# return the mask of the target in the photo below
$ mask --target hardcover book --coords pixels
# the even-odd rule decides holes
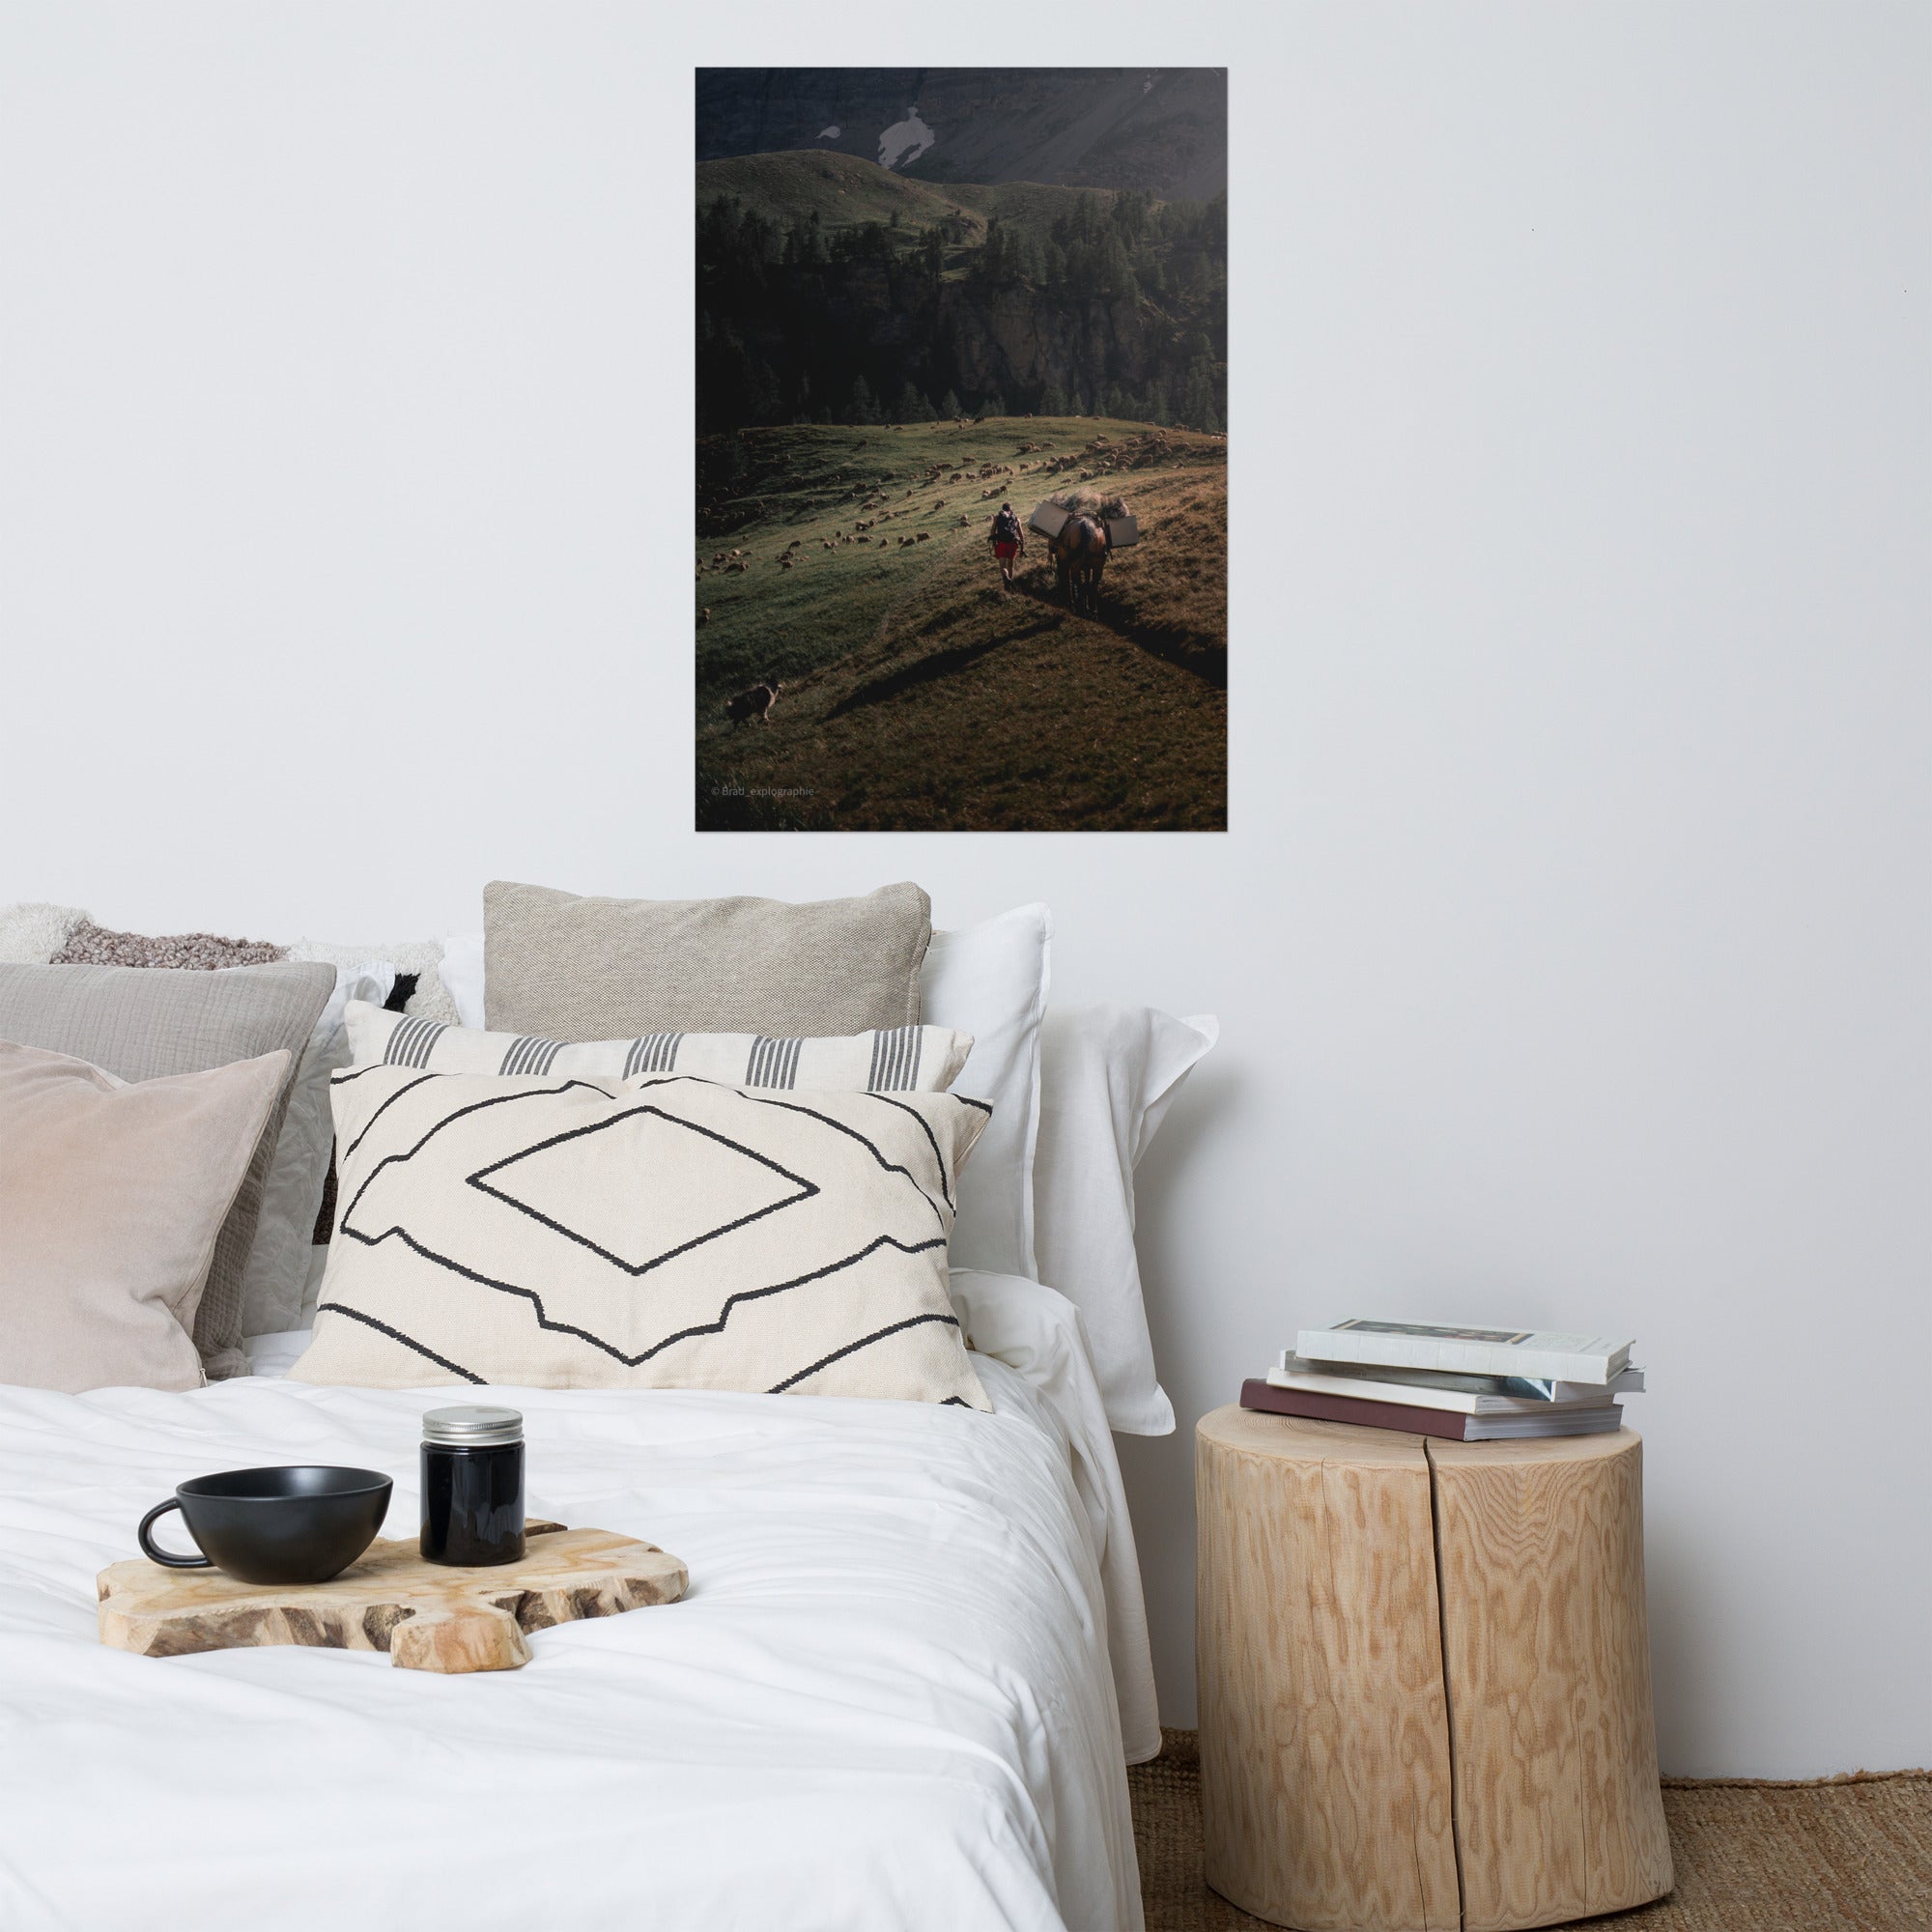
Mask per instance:
[[[1604,1385],[1628,1367],[1632,1343],[1582,1334],[1353,1319],[1325,1329],[1301,1329],[1294,1352],[1320,1362],[1351,1362],[1456,1373],[1561,1379]]]
[[[1533,1439],[1612,1433],[1621,1427],[1622,1406],[1612,1403],[1563,1407],[1546,1405],[1538,1414],[1480,1416],[1275,1386],[1264,1379],[1244,1380],[1239,1405],[1253,1410],[1358,1425],[1463,1441]]]
[[[1643,1391],[1643,1370],[1628,1369],[1605,1384],[1454,1374],[1422,1370],[1393,1369],[1376,1365],[1316,1361],[1285,1350],[1280,1366],[1267,1371],[1267,1382],[1278,1387],[1295,1387],[1357,1399],[1376,1400],[1474,1415],[1534,1414],[1564,1406],[1602,1405],[1618,1396]]]

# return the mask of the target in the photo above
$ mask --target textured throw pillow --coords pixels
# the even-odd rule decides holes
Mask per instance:
[[[204,1381],[191,1331],[217,1238],[283,1088],[291,1058],[284,1050],[198,1072],[129,1083],[73,1057],[0,1041],[0,1382],[71,1392],[115,1385],[185,1391]]]
[[[671,1075],[622,1082],[429,1074],[386,1064],[336,1075],[333,1090],[342,1203],[311,1345],[290,1373],[298,1381],[406,1388],[457,1381],[558,1387],[685,1387],[893,1398],[987,1407],[947,1293],[947,1255],[959,1166],[982,1127],[985,1110],[946,1094],[764,1093]]]
[[[952,1255],[955,1265],[1037,1279],[1033,1179],[1040,1095],[1040,1031],[1049,986],[1051,922],[1047,906],[1035,903],[1010,910],[966,929],[934,932],[922,974],[922,1005],[928,1023],[971,1034],[974,1048],[955,1084],[958,1091],[991,1103],[992,1117],[962,1180]]]
[[[863,897],[800,904],[746,897],[673,902],[584,897],[544,888],[497,882],[485,892],[485,1007],[490,1029],[568,1040],[602,1039],[671,1031],[761,1034],[780,1037],[838,1037],[920,1023],[920,973],[930,937],[929,900],[915,884],[890,885]]]
[[[440,1026],[356,1001],[346,1009],[352,1065],[389,1063],[438,1073],[575,1075],[610,1081],[646,1073],[676,1073],[738,1086],[852,1092],[944,1091],[952,1086],[975,1045],[971,1037],[934,1027],[908,1027],[838,1038],[781,1038],[741,1034],[659,1033],[630,1039],[569,1043],[516,1035]]]
[[[335,982],[335,973],[323,966],[286,962],[215,972],[156,972],[138,968],[0,964],[0,1038],[78,1058],[132,1083],[203,1070],[280,1051],[287,1053],[284,1081],[221,1230],[195,1316],[194,1336],[210,1379],[248,1373],[242,1343],[242,1284],[293,1072]]]
[[[380,944],[358,945],[311,939],[297,939],[286,951],[290,960],[325,964],[337,969],[355,970],[371,961],[384,961],[394,969],[400,995],[407,986],[407,996],[398,998],[405,1013],[448,1025],[458,1023],[458,1011],[440,973],[446,943],[440,939],[405,940]]]
[[[1180,1020],[1151,1009],[1096,1006],[1048,1011],[1042,1030],[1041,1109],[1035,1175],[1037,1250],[1041,1279],[1079,1306],[1111,1428],[1122,1433],[1163,1435],[1174,1429],[1173,1406],[1158,1382],[1137,1259],[1135,1169],[1187,1075],[1218,1039],[1218,1022],[1210,1015]]]
[[[311,1258],[313,1235],[331,1171],[332,1122],[328,1091],[329,1075],[351,1064],[352,1050],[344,1014],[351,1000],[377,1002],[388,997],[396,974],[385,962],[371,962],[357,969],[336,969],[334,986],[300,1055],[264,1187],[256,1233],[243,1268],[242,1324],[243,1338],[292,1329],[302,1321],[302,1298]]]
[[[61,947],[51,954],[49,963],[102,965],[176,970],[214,970],[237,966],[273,963],[286,957],[285,949],[273,943],[228,938],[205,932],[157,936],[104,928],[84,917],[67,935]]]

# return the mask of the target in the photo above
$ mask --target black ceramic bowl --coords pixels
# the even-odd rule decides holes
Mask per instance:
[[[260,1584],[319,1583],[337,1576],[364,1552],[381,1528],[390,1498],[392,1479],[373,1470],[323,1465],[297,1465],[234,1470],[181,1483],[174,1496],[149,1512],[138,1528],[140,1547],[149,1559],[171,1568],[217,1567],[242,1581]],[[178,1507],[203,1555],[175,1555],[155,1545],[150,1530],[159,1517]]]

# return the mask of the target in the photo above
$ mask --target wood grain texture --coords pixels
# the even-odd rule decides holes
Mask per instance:
[[[173,1571],[140,1558],[114,1564],[98,1577],[99,1639],[112,1647],[146,1656],[175,1656],[241,1646],[295,1644],[388,1652],[397,1666],[447,1673],[516,1668],[530,1660],[526,1634],[561,1624],[675,1601],[688,1585],[685,1564],[652,1546],[595,1529],[542,1531],[532,1524],[525,1559],[488,1568],[452,1568],[424,1562],[414,1540],[377,1540],[361,1559],[327,1583],[298,1586],[250,1586],[213,1570]]]
[[[1246,1912],[1310,1932],[1453,1932],[1460,1923],[1447,1724],[1441,1665],[1428,1463],[1417,1437],[1224,1407],[1197,1426],[1198,1583],[1197,1636],[1205,1863],[1208,1884]]]
[[[1628,1431],[1567,1440],[1476,1444],[1431,1441],[1442,1595],[1442,1631],[1457,1787],[1456,1808],[1466,1932],[1508,1932],[1632,1907],[1662,1896],[1672,1885],[1672,1867],[1658,1776],[1650,1682],[1643,1557],[1640,1440]]]

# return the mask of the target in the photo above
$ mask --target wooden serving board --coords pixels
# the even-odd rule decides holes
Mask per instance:
[[[377,1540],[358,1561],[327,1583],[271,1587],[242,1583],[216,1570],[176,1571],[137,1558],[111,1565],[98,1577],[100,1641],[141,1656],[175,1656],[234,1647],[291,1644],[388,1652],[397,1666],[446,1673],[511,1669],[530,1661],[526,1633],[677,1600],[689,1584],[685,1564],[653,1546],[599,1530],[532,1523],[526,1526],[526,1554],[520,1562],[486,1568],[455,1568],[424,1562],[414,1540]]]

